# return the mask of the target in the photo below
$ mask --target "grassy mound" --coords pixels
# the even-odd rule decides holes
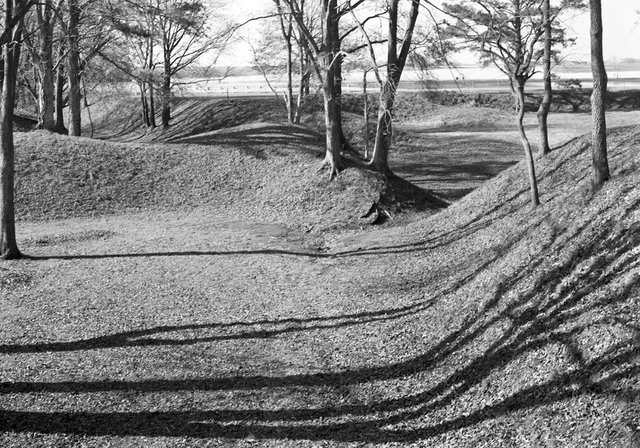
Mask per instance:
[[[401,407],[412,423],[403,420],[403,429],[379,433],[395,435],[388,440],[428,440],[428,446],[636,446],[640,438],[638,393],[640,388],[640,192],[640,127],[619,128],[609,133],[611,180],[595,191],[591,184],[589,136],[578,138],[538,161],[542,206],[530,209],[525,167],[522,163],[504,172],[437,215],[403,228],[386,230],[387,243],[381,244],[381,234],[351,235],[335,242],[334,250],[382,257],[393,252],[412,260],[401,272],[386,279],[403,295],[415,296],[417,305],[434,307],[409,319],[415,326],[395,350],[406,350],[406,344],[423,344],[423,348],[411,352],[401,369],[409,380],[386,382],[386,386],[423,391],[402,398],[395,396],[378,399],[382,403],[408,403]],[[401,333],[408,324],[405,320],[389,331]],[[390,411],[389,421],[403,413]],[[427,341],[436,335],[439,344]]]
[[[224,99],[220,98],[200,97],[177,98],[173,103],[171,112],[172,118],[170,127],[166,130],[159,126],[154,129],[145,129],[141,118],[140,105],[129,97],[120,100],[103,102],[100,113],[95,116],[93,128],[96,136],[103,138],[114,138],[125,141],[169,141],[193,135],[255,122],[282,122],[284,116],[283,107],[276,99],[269,97],[260,97]],[[157,125],[161,124],[159,114],[156,118]]]
[[[332,227],[356,226],[375,221],[376,215],[364,218],[374,204],[384,203],[385,207],[398,209],[405,202],[425,204],[415,190],[404,194],[402,189],[391,189],[400,199],[392,197],[386,183],[375,174],[356,168],[346,169],[334,182],[315,172],[320,162],[321,150],[317,135],[300,127],[268,124],[228,128],[221,132],[200,134],[179,140],[180,144],[117,143],[80,138],[71,138],[41,131],[17,135],[17,174],[16,211],[19,219],[32,220],[92,216],[154,210],[188,210],[203,206],[239,216],[253,216],[265,221],[288,222],[316,230]]]

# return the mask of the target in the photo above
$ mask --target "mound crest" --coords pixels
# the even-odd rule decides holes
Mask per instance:
[[[181,144],[145,143],[120,143],[62,136],[41,131],[17,135],[17,175],[16,210],[19,218],[35,220],[103,215],[158,210],[188,210],[204,207],[239,217],[250,217],[267,222],[278,222],[311,230],[350,227],[369,224],[405,207],[436,208],[444,204],[420,189],[400,180],[386,183],[377,174],[356,168],[348,168],[332,182],[316,172],[321,154],[320,142],[315,134],[302,128],[288,125],[263,124],[231,128],[194,135],[177,140]]]

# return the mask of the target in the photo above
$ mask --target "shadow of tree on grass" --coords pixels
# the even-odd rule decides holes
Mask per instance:
[[[542,264],[553,249],[555,239],[547,240],[538,257],[501,280],[494,293],[477,312],[469,314],[461,323],[419,356],[389,364],[318,373],[216,377],[168,380],[150,379],[133,381],[0,382],[0,395],[27,393],[95,393],[115,391],[162,392],[189,391],[253,391],[268,395],[285,392],[313,397],[324,387],[345,387],[405,379],[446,366],[446,373],[436,381],[424,383],[422,390],[412,390],[393,397],[324,405],[279,407],[244,405],[237,409],[209,409],[127,412],[53,412],[0,410],[0,424],[4,431],[75,434],[89,436],[175,436],[199,438],[242,438],[355,442],[409,442],[427,439],[524,410],[535,409],[580,397],[610,397],[631,406],[640,392],[629,380],[640,376],[640,334],[632,317],[613,313],[616,306],[633,306],[640,291],[640,260],[633,255],[640,247],[640,227],[623,229],[615,225],[636,211],[639,204],[635,200],[624,211],[595,229],[587,222],[562,238],[581,242],[570,246],[570,253],[553,264]],[[478,399],[471,391],[525,357],[552,345],[562,347],[570,355],[572,367],[550,374],[487,401]],[[426,301],[419,307],[314,319],[290,319],[277,323],[282,331],[303,331],[310,328],[330,330],[336,327],[381,319],[393,319],[428,309]],[[39,347],[46,350],[68,350],[96,348],[136,346],[136,338],[180,330],[188,327],[159,327],[146,331],[123,333],[73,343]],[[596,325],[610,325],[613,318],[633,336],[614,341],[598,353],[587,353],[579,338]],[[258,333],[251,336],[238,329],[266,322],[228,324],[237,338],[272,336]],[[449,363],[451,357],[479,344],[483,349],[460,363]],[[496,260],[489,259],[472,274],[460,280],[459,287],[467,284]],[[3,353],[31,353],[31,347],[3,346]],[[448,409],[448,417],[434,421],[429,416]],[[172,344],[173,340],[159,339],[139,345]],[[465,413],[455,411],[462,401],[467,405]],[[625,422],[633,433],[634,421]],[[537,232],[536,226],[522,232]]]

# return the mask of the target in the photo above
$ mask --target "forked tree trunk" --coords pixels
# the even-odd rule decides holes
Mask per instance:
[[[601,5],[601,0],[590,0],[591,32],[591,63],[593,79],[593,89],[591,97],[592,115],[592,148],[593,181],[595,185],[601,185],[611,177],[608,164],[605,109],[605,100],[608,80],[603,57],[603,42],[602,37],[603,31]]]
[[[391,175],[391,170],[388,164],[388,156],[392,141],[393,128],[392,124],[393,120],[393,112],[395,93],[395,88],[390,81],[386,82],[382,90],[380,96],[380,103],[375,141],[372,159],[370,165],[377,171],[386,176]]]
[[[385,84],[381,86],[380,103],[377,128],[372,160],[369,164],[377,171],[388,177],[392,173],[388,163],[388,156],[392,141],[393,130],[392,125],[396,92],[410,51],[412,36],[419,10],[420,0],[412,0],[412,4],[407,25],[399,53],[397,48],[398,42],[398,8],[399,0],[391,0],[389,4],[389,23],[387,45],[387,74]]]
[[[544,155],[551,152],[548,135],[548,116],[553,96],[551,77],[551,54],[552,40],[550,14],[550,0],[543,0],[542,9],[542,17],[544,29],[544,43],[543,66],[543,72],[544,94],[537,113],[540,136],[540,145],[539,152]]]
[[[540,203],[534,161],[530,143],[528,139],[524,128],[525,104],[525,100],[524,81],[514,80],[511,83],[512,93],[516,101],[517,107],[516,120],[516,124],[525,153],[525,157],[527,166],[530,188],[531,202],[533,208],[537,207]]]
[[[76,136],[81,136],[81,103],[79,59],[79,54],[78,41],[79,37],[78,32],[80,12],[78,5],[78,0],[68,0],[69,10],[69,19],[68,23],[69,43],[69,49],[67,59],[68,78],[69,88],[69,111],[70,115],[69,124],[69,135]]]
[[[16,259],[21,257],[16,240],[14,200],[15,190],[15,171],[13,131],[13,125],[17,71],[20,55],[21,25],[18,25],[13,33],[13,39],[3,46],[4,81],[3,83],[0,126],[0,143],[1,147],[0,166],[0,191],[1,195],[0,202],[0,259]],[[11,19],[13,15],[14,6],[21,7],[22,1],[14,5],[14,0],[5,0],[5,29],[9,29]]]
[[[339,54],[339,23],[340,17],[337,0],[321,0],[322,36],[322,41],[318,42],[304,21],[304,17],[297,2],[290,0],[285,0],[286,4],[298,26],[300,33],[305,35],[308,49],[312,52],[314,67],[318,76],[321,81],[324,99],[324,111],[326,131],[326,148],[325,157],[319,169],[327,168],[331,179],[340,171],[342,163],[340,149],[341,151],[340,115],[336,87],[336,80],[335,61]]]

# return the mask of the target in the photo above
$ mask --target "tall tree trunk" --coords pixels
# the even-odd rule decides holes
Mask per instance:
[[[62,62],[62,58],[64,54],[64,48],[62,43],[59,48],[59,62],[56,71],[55,94],[55,123],[54,128],[55,132],[62,134],[68,133],[64,123],[64,85],[65,83],[64,70]]]
[[[153,129],[157,126],[155,118],[155,102],[154,85],[152,81],[147,83],[148,97],[148,114],[149,124]]]
[[[146,91],[146,83],[143,81],[139,81],[140,96],[142,113],[142,119],[145,127],[151,127],[150,119],[149,108]]]
[[[301,36],[299,63],[299,83],[296,109],[294,119],[294,124],[300,124],[301,116],[303,108],[309,94],[309,79],[310,77],[308,56],[305,49],[304,36]]]
[[[388,164],[388,156],[392,141],[392,125],[396,92],[410,51],[412,36],[419,10],[420,0],[412,0],[412,6],[409,14],[409,18],[400,50],[398,53],[398,6],[399,0],[390,0],[389,5],[388,17],[387,58],[387,74],[385,83],[381,88],[378,122],[372,160],[370,164],[379,172],[386,176],[392,175],[391,169]]]
[[[395,87],[389,79],[384,85],[381,91],[380,98],[380,102],[377,125],[375,141],[372,158],[370,164],[377,171],[386,176],[391,175],[391,170],[388,163],[388,158],[389,152],[392,142],[393,126],[392,128],[395,91]]]
[[[338,131],[340,135],[340,149],[348,151],[352,149],[344,133],[342,114],[342,83],[343,79],[342,77],[343,73],[342,69],[343,59],[341,52],[340,38],[337,34],[335,37],[337,43],[334,52],[334,63],[335,89],[336,93],[337,119]]]
[[[55,122],[54,117],[55,105],[55,96],[53,68],[53,21],[52,23],[53,12],[51,0],[45,0],[44,4],[38,4],[36,7],[39,32],[39,61],[37,65],[40,80],[39,91],[39,110],[40,112],[39,123],[42,128],[51,131],[55,130]]]
[[[323,84],[324,110],[326,131],[326,153],[321,168],[326,166],[329,170],[329,177],[333,178],[342,167],[341,154],[341,128],[339,125],[340,116],[337,102],[335,88],[334,84],[335,80],[332,69],[326,74]],[[332,55],[328,55],[326,59],[330,59]]]
[[[0,259],[16,259],[21,257],[16,240],[14,200],[15,192],[15,172],[13,128],[17,71],[20,55],[20,46],[22,27],[21,23],[14,29],[11,41],[5,44],[3,49],[4,79],[3,83],[0,126],[0,143],[1,147],[0,158],[0,208]],[[19,1],[14,4],[14,0],[5,0],[5,29],[9,29],[11,20],[13,16],[14,6],[21,7],[23,3]]]
[[[68,29],[69,49],[67,59],[68,80],[69,88],[69,111],[70,115],[69,124],[69,135],[76,136],[81,136],[81,102],[80,81],[79,58],[79,49],[78,44],[79,34],[79,24],[80,10],[78,6],[78,0],[68,0],[69,12]]]
[[[339,34],[339,18],[337,10],[337,0],[323,0],[323,15],[325,19],[323,34],[323,46],[325,50],[322,56],[324,105],[324,109],[326,132],[326,154],[320,169],[327,166],[329,173],[329,177],[332,178],[338,173],[342,166],[341,153],[341,131],[340,114],[336,88],[335,83],[336,77],[334,60],[337,56],[333,51],[338,47],[334,40]]]
[[[294,123],[295,119],[293,87],[293,47],[292,43],[293,31],[293,17],[289,14],[287,23],[285,24],[282,13],[280,14],[281,20],[282,33],[285,40],[287,52],[287,91],[286,95],[287,117],[289,123]]]
[[[149,57],[148,62],[148,74],[146,84],[146,88],[148,91],[148,114],[149,124],[153,129],[157,126],[155,118],[155,95],[154,64],[154,48],[155,20],[152,16],[151,20],[151,32],[149,37],[147,40],[147,49]],[[151,1],[149,5],[152,5]]]
[[[286,96],[287,118],[289,123],[294,123],[294,114],[295,116],[294,108],[293,85],[293,50],[291,40],[291,34],[286,37],[287,57],[287,64],[286,68],[287,72],[287,85]],[[291,33],[291,19],[290,18],[289,27],[289,33]]]
[[[166,67],[163,78],[162,93],[162,113],[161,117],[162,123],[163,128],[168,128],[171,117],[171,108],[170,104],[171,98],[171,76]],[[165,60],[165,64],[169,63]]]
[[[601,185],[610,178],[610,173],[608,163],[605,106],[605,100],[608,80],[603,57],[603,31],[601,5],[601,0],[590,0],[591,32],[591,62],[593,81],[593,89],[591,97],[592,115],[592,148],[593,181],[595,185]]]
[[[550,13],[550,0],[543,0],[542,7],[542,17],[544,29],[544,43],[543,66],[543,72],[544,94],[537,113],[540,136],[540,145],[539,152],[544,155],[551,152],[548,135],[548,116],[552,100],[551,63],[551,57],[552,39]]]
[[[537,207],[540,203],[534,161],[530,143],[528,139],[524,128],[525,104],[525,91],[524,89],[525,81],[515,79],[511,81],[511,85],[512,93],[516,101],[517,107],[516,120],[516,124],[525,153],[525,155],[530,185],[530,191],[532,207]]]
[[[367,89],[367,78],[368,70],[365,69],[363,72],[363,92],[364,130],[364,136],[363,134],[364,142],[364,157],[366,161],[369,156],[369,105]]]

